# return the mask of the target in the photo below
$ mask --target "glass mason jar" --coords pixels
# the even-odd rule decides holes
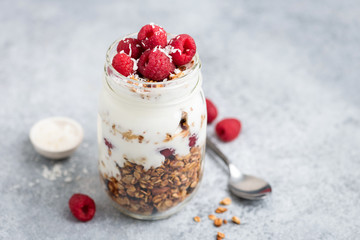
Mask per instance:
[[[111,65],[112,59],[116,53],[116,49],[119,39],[111,45],[107,53],[104,71],[103,85],[100,97],[98,121],[99,171],[107,193],[121,212],[138,219],[160,219],[172,215],[188,202],[197,190],[202,177],[206,138],[206,105],[202,87],[201,63],[198,54],[194,55],[192,67],[185,71],[183,75],[174,79],[161,82],[146,82],[125,77],[117,72]],[[132,38],[136,34],[127,36]]]

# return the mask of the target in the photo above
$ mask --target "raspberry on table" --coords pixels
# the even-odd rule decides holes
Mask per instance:
[[[71,213],[79,220],[84,222],[88,221],[92,219],[95,213],[96,209],[95,202],[88,195],[78,193],[73,195],[70,199],[68,203]]]
[[[112,65],[116,71],[117,71],[121,74],[127,77],[128,76],[134,71],[133,69],[134,63],[128,55],[124,53],[119,53],[115,55],[112,61]]]
[[[141,56],[142,52],[141,42],[137,39],[133,38],[126,38],[122,40],[120,40],[118,45],[117,48],[117,52],[119,52],[123,51],[132,58],[137,59]]]
[[[206,99],[207,116],[207,123],[209,123],[209,124],[213,122],[216,118],[218,114],[217,108],[216,107],[212,101],[208,99]]]
[[[196,52],[196,46],[195,42],[193,38],[187,34],[181,34],[177,36],[170,40],[169,45],[171,45],[174,49],[174,50],[171,54],[174,64],[177,66],[185,65],[191,61]]]
[[[241,130],[241,123],[238,119],[232,118],[229,118],[225,119],[221,120],[223,121],[218,122],[215,129],[218,136],[222,141],[227,142],[234,140],[239,134]]]
[[[170,75],[170,73],[174,72],[175,68],[174,64],[172,63],[170,59],[165,53],[160,50],[162,49],[155,49],[151,50],[148,50],[143,53],[140,58],[138,62],[138,71],[145,77],[155,81],[160,81],[166,78]]]
[[[147,24],[140,29],[137,39],[141,42],[141,44],[144,50],[151,49],[152,49],[158,46],[163,47],[167,46],[167,34],[165,30],[161,27],[153,24]]]

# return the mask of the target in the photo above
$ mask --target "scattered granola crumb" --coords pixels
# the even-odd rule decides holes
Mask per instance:
[[[185,71],[186,70],[186,66],[182,66],[178,67],[180,71]]]
[[[228,222],[225,218],[223,221],[224,224],[227,224]]]
[[[211,220],[215,220],[216,218],[216,216],[212,214],[208,215],[208,218]]]
[[[240,219],[238,217],[234,216],[233,215],[232,220],[233,222],[237,224],[240,224]]]
[[[194,219],[195,222],[200,222],[201,220],[199,216],[195,216]]]
[[[214,224],[216,227],[220,227],[222,224],[223,220],[221,218],[217,218],[214,220]]]
[[[228,198],[224,198],[220,203],[222,205],[230,205],[232,201],[231,199],[227,197]]]
[[[221,232],[218,232],[217,235],[217,239],[221,239],[225,238],[225,234]]]
[[[227,211],[227,208],[223,207],[219,207],[214,211],[217,213],[223,213]]]
[[[17,185],[13,185],[10,189],[11,191],[19,189],[21,186],[20,184],[15,184]]]

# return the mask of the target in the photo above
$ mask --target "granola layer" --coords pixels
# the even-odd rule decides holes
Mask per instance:
[[[166,211],[182,202],[191,194],[198,185],[202,174],[202,163],[203,147],[196,146],[190,148],[190,153],[185,156],[173,155],[167,156],[163,164],[159,167],[145,170],[143,166],[126,160],[123,167],[116,165],[120,173],[115,176],[110,176],[100,173],[110,197],[118,204],[125,209],[131,212],[143,215],[150,215]]]

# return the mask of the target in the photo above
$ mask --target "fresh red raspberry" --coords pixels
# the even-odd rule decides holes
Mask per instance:
[[[234,140],[239,134],[241,130],[241,123],[239,120],[232,118],[229,118],[225,119],[221,120],[223,121],[218,122],[215,129],[218,136],[222,141],[227,142]]]
[[[207,99],[206,100],[207,116],[207,123],[209,123],[209,124],[213,122],[217,116],[218,114],[217,108],[216,107],[211,100]]]
[[[119,52],[123,51],[132,58],[137,59],[141,56],[142,52],[141,42],[137,39],[133,38],[126,38],[122,40],[121,40],[118,45],[117,48],[117,52]]]
[[[128,55],[124,53],[119,53],[115,55],[112,62],[112,66],[121,74],[127,77],[128,76],[133,72],[133,67],[134,63]]]
[[[72,214],[79,220],[84,222],[88,221],[92,219],[95,213],[96,209],[95,202],[89,196],[82,194],[78,193],[73,195],[70,199],[68,204]]]
[[[167,34],[165,30],[161,27],[153,24],[150,24],[143,26],[140,30],[137,37],[139,41],[141,41],[142,46],[144,50],[155,48],[156,46],[165,47],[167,44]]]
[[[174,48],[174,52],[171,53],[172,58],[175,65],[178,66],[184,65],[190,62],[195,54],[196,52],[196,45],[194,39],[190,36],[186,34],[181,34],[177,36],[170,40],[169,45],[170,45]]]
[[[155,81],[160,81],[168,77],[175,69],[175,65],[171,62],[169,57],[159,49],[154,49],[152,50],[148,50],[143,53],[140,58],[138,62],[138,71],[145,77]]]

